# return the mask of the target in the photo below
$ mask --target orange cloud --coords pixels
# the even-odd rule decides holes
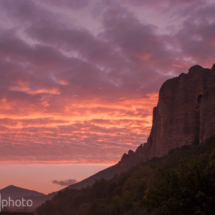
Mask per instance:
[[[0,132],[0,138],[1,144],[0,149],[4,154],[0,159],[1,162],[11,163],[15,162],[33,164],[65,164],[98,163],[113,163],[118,161],[122,153],[130,148],[135,149],[141,143],[145,142],[150,129],[152,120],[152,108],[156,105],[157,99],[157,94],[148,94],[146,98],[134,99],[122,99],[114,103],[106,103],[97,101],[97,104],[93,101],[79,102],[68,105],[62,109],[66,112],[60,112],[56,109],[47,116],[44,110],[47,107],[41,106],[30,111],[21,113],[17,116],[14,111],[13,115],[8,114],[0,116],[0,123],[2,128]]]
[[[9,90],[12,91],[24,92],[31,95],[40,94],[46,93],[49,94],[59,94],[61,93],[57,90],[59,89],[45,89],[31,90],[30,88],[26,87],[17,86],[15,87],[10,87]]]

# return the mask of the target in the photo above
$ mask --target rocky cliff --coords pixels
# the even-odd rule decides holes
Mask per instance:
[[[158,105],[153,110],[153,120],[151,132],[146,143],[140,145],[135,152],[129,150],[128,154],[124,154],[117,166],[117,173],[119,174],[142,162],[145,162],[154,157],[158,157],[166,155],[171,149],[185,145],[200,144],[204,142],[204,140],[215,134],[215,63],[211,69],[205,69],[198,65],[196,65],[190,68],[188,74],[181,73],[178,77],[166,81],[162,86],[159,93],[159,98]]]

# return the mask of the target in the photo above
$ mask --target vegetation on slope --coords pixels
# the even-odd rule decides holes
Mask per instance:
[[[36,210],[39,215],[103,215],[141,215],[145,214],[172,215],[180,214],[181,215],[205,214],[209,215],[215,213],[215,137],[211,137],[204,144],[200,145],[185,146],[170,151],[168,155],[162,158],[155,158],[148,162],[137,166],[131,170],[113,178],[107,181],[103,179],[98,180],[90,187],[83,188],[79,190],[66,189],[58,193],[53,199],[48,201]]]

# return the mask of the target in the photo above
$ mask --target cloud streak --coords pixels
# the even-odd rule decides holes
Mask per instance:
[[[67,186],[77,183],[78,181],[74,179],[69,179],[67,180],[53,180],[52,183],[55,184],[62,186]]]

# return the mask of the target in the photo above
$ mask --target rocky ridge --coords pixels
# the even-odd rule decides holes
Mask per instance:
[[[196,65],[190,68],[188,74],[181,73],[178,77],[167,80],[160,89],[158,105],[153,110],[153,120],[151,132],[146,143],[140,145],[135,152],[131,150],[123,155],[117,166],[117,174],[119,174],[142,162],[148,161],[154,157],[160,157],[166,155],[170,150],[184,145],[201,144],[208,138],[215,134],[215,63],[211,69],[205,69],[198,65]]]

